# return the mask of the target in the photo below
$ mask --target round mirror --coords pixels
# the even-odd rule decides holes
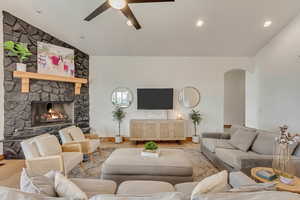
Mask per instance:
[[[123,108],[127,108],[130,107],[133,101],[133,95],[130,89],[122,87],[119,87],[113,90],[111,98],[112,102],[113,105],[116,106]]]
[[[192,87],[186,87],[182,89],[179,94],[179,102],[183,107],[188,108],[193,108],[197,106],[200,102],[200,93],[196,88]]]

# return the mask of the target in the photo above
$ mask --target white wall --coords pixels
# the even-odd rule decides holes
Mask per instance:
[[[227,125],[244,125],[245,123],[245,71],[243,70],[231,70],[233,71],[226,72],[224,76],[224,124]]]
[[[125,137],[129,135],[129,119],[157,118],[159,119],[166,118],[166,113],[163,111],[138,111],[136,108],[136,89],[142,87],[152,87],[156,88],[163,87],[170,87],[175,89],[176,93],[182,88],[186,86],[193,86],[199,89],[202,97],[200,105],[197,107],[205,117],[201,125],[201,131],[222,131],[224,122],[224,73],[232,69],[243,69],[248,70],[252,67],[248,58],[208,58],[186,57],[90,57],[90,106],[91,126],[95,132],[102,136],[113,136],[117,130],[116,123],[111,120],[112,105],[110,99],[111,93],[114,88],[121,86],[130,88],[134,94],[134,103],[127,111],[127,117],[122,127],[122,132]],[[170,118],[175,118],[177,113],[181,113],[187,119],[190,109],[181,108],[178,104],[176,98],[174,110],[169,113]]]
[[[3,69],[3,50],[2,46],[3,42],[3,22],[2,9],[0,4],[0,7],[0,44],[0,139],[1,141],[4,137],[4,101],[4,97],[3,80],[3,74],[4,76]],[[0,155],[3,154],[3,147],[1,142],[0,145]]]
[[[298,16],[284,29],[266,46],[255,56],[255,64],[258,76],[258,83],[259,93],[258,97],[259,111],[258,115],[259,127],[265,129],[272,129],[277,130],[279,125],[285,124],[289,125],[291,132],[300,132],[300,67],[300,16]]]

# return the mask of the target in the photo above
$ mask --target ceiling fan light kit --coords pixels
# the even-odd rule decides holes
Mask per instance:
[[[150,3],[169,2],[175,2],[175,0],[107,0],[95,10],[87,17],[85,19],[86,21],[90,21],[107,10],[112,7],[113,8],[121,11],[127,18],[136,29],[141,29],[141,27],[138,21],[134,15],[128,4],[135,3]],[[128,23],[130,22],[127,22],[128,26],[129,25]]]

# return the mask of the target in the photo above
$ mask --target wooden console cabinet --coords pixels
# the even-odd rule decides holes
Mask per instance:
[[[186,122],[183,120],[131,120],[130,123],[130,141],[176,141],[185,140],[186,138]]]

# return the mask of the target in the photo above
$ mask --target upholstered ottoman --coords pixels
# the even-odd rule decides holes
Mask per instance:
[[[102,179],[111,180],[115,181],[119,184],[124,181],[133,180],[145,180],[160,181],[167,182],[172,184],[176,184],[184,182],[189,182],[193,180],[193,169],[190,161],[185,155],[184,151],[177,149],[160,149],[161,154],[159,158],[155,158],[145,157],[141,156],[142,149],[124,149],[116,149],[103,164],[102,169]]]

